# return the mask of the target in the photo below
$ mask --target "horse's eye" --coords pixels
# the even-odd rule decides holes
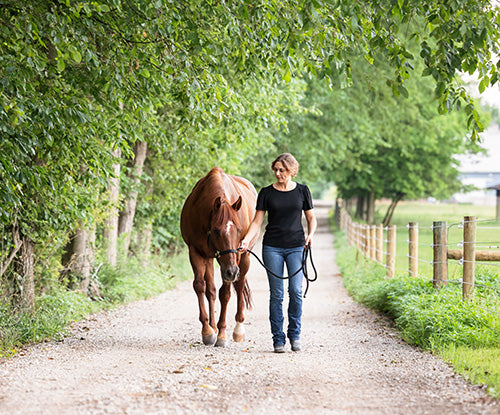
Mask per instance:
[[[220,236],[220,229],[215,228],[214,231],[213,229],[215,235],[218,236]]]

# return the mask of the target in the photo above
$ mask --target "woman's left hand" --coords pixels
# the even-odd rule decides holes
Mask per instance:
[[[312,235],[311,235],[307,237],[305,243],[306,246],[311,245],[312,245]]]

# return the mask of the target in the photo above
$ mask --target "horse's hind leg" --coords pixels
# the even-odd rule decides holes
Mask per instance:
[[[194,275],[193,287],[198,297],[199,315],[199,319],[202,325],[202,340],[205,345],[213,345],[216,340],[216,335],[215,328],[212,328],[209,323],[209,316],[207,313],[205,305],[205,298],[206,288],[205,275],[209,265],[208,261],[201,257],[195,250],[190,247],[189,252],[189,256]]]
[[[220,318],[217,325],[218,329],[217,341],[215,345],[220,347],[224,347],[227,345],[226,332],[226,323],[227,307],[231,294],[231,283],[224,281],[219,291],[219,298],[221,306]]]
[[[240,268],[240,276],[238,281],[234,282],[235,289],[237,296],[237,310],[235,318],[236,324],[233,333],[233,340],[236,342],[243,342],[245,338],[245,329],[243,324],[244,320],[244,313],[245,301],[244,292],[246,284],[246,275],[249,269],[250,261],[249,254],[245,254],[241,257],[239,266]]]

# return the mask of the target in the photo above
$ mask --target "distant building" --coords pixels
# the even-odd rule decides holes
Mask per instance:
[[[494,124],[487,129],[481,136],[483,145],[488,151],[488,155],[476,155],[466,156],[462,155],[455,157],[460,161],[461,165],[459,169],[460,173],[460,178],[463,184],[476,186],[477,190],[466,193],[458,193],[452,196],[452,200],[461,203],[472,203],[477,205],[492,206],[496,206],[496,191],[493,189],[488,189],[488,187],[494,186],[500,183],[500,129],[498,125]]]

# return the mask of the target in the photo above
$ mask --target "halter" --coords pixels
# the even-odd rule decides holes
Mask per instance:
[[[209,223],[209,229],[207,233],[207,244],[213,249],[214,253],[214,255],[217,260],[224,255],[232,253],[239,254],[241,250],[235,249],[228,249],[223,251],[219,251],[215,246],[211,238],[211,227],[212,213],[214,212],[210,212]],[[238,261],[239,263],[239,259],[238,257]]]

